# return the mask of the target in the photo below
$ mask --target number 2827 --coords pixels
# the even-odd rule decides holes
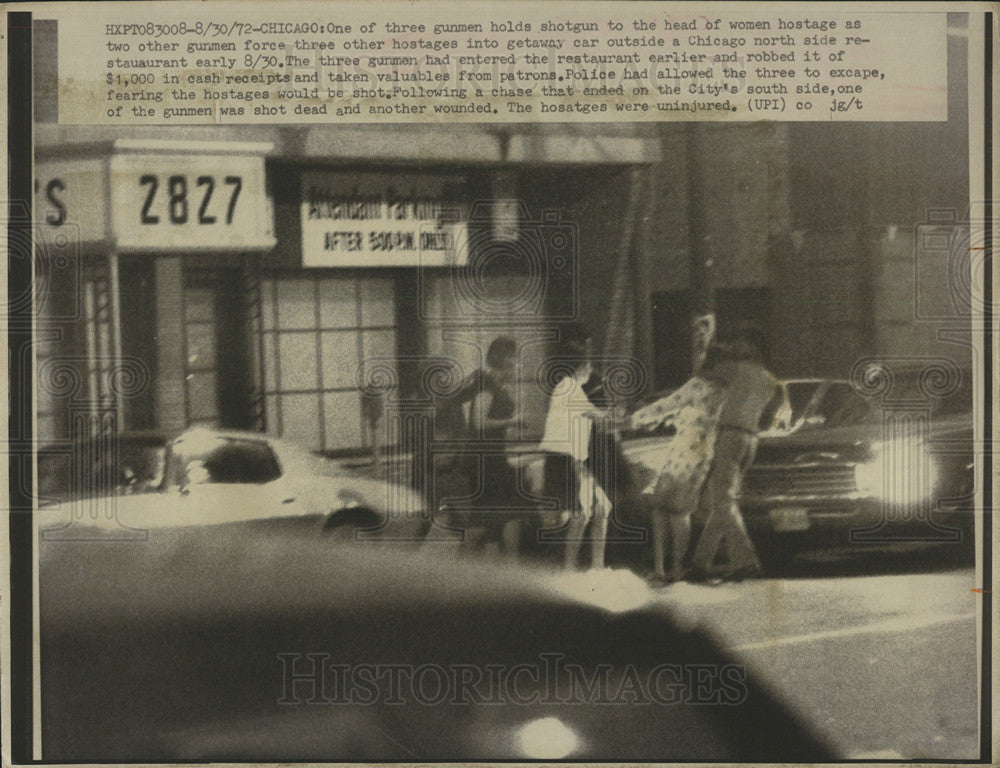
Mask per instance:
[[[184,175],[172,175],[167,178],[164,192],[166,197],[166,212],[168,221],[173,224],[186,224],[191,219],[202,225],[217,224],[221,210],[221,206],[225,205],[224,223],[232,224],[236,206],[242,187],[242,177],[232,175],[224,176],[222,188],[216,195],[216,177],[208,175],[198,176],[194,182],[193,189],[189,189],[188,177]],[[160,224],[161,216],[153,211],[162,211],[162,202],[157,200],[160,188],[160,176],[147,174],[140,177],[139,186],[147,188],[146,195],[141,211],[140,222],[144,225]],[[224,199],[228,192],[228,204]]]

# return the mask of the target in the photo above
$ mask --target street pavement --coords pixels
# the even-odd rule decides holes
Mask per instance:
[[[830,550],[797,556],[779,577],[710,586],[682,582],[650,591],[642,579],[616,561],[600,579],[579,574],[570,579],[556,577],[566,594],[581,596],[612,610],[626,610],[653,599],[664,604],[681,626],[702,629],[808,721],[844,759],[974,760],[979,757],[977,613],[984,598],[974,567],[946,547],[890,545],[880,548]],[[547,557],[550,569],[556,558]]]
[[[655,592],[682,626],[698,627],[709,634],[817,729],[843,757],[861,759],[976,759],[978,755],[977,652],[977,610],[985,595],[976,591],[974,568],[943,564],[935,568],[906,568],[906,559],[895,568],[879,563],[875,568],[821,560],[801,563],[791,577],[769,578],[715,586],[678,583]]]

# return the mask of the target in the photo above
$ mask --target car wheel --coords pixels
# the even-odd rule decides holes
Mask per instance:
[[[335,541],[352,542],[356,540],[360,531],[378,528],[381,521],[379,517],[373,510],[359,507],[350,507],[331,512],[323,527],[323,534],[330,539]]]

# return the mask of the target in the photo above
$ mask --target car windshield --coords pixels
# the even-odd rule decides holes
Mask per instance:
[[[281,468],[272,448],[263,440],[239,439],[220,436],[214,436],[194,442],[182,441],[172,446],[168,487],[181,487],[204,484],[261,484],[273,481],[281,476]]]
[[[814,381],[789,381],[786,385],[789,401],[792,412],[791,419],[791,423],[795,424],[799,419],[803,417],[805,409],[809,405],[817,390],[819,383]]]
[[[820,416],[828,420],[848,405],[856,395],[850,384],[844,381],[831,381],[815,409],[815,415]]]
[[[895,381],[888,396],[894,404],[910,402],[917,406],[926,403],[930,408],[931,418],[940,418],[972,413],[972,383],[970,375],[964,375],[955,390],[942,397],[935,397],[930,384],[921,380],[919,376],[913,375]],[[845,426],[866,423],[877,422],[884,410],[884,402],[880,396],[864,396],[851,388],[843,391],[840,395],[843,403],[831,414],[826,423],[831,426]]]

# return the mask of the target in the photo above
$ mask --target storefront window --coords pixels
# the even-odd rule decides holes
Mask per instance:
[[[83,285],[84,323],[88,365],[88,400],[95,413],[113,409],[115,404],[113,396],[110,391],[110,372],[115,363],[115,354],[112,345],[112,327],[111,296],[107,276],[104,269],[99,269],[87,276]]]
[[[359,369],[376,361],[394,369],[397,344],[397,319],[393,278],[341,276],[283,276],[271,276],[261,281],[262,349],[268,431],[307,448],[334,452],[359,450],[365,445],[361,396],[358,389]]]
[[[185,328],[187,349],[186,364],[186,387],[189,424],[194,425],[219,426],[218,395],[216,377],[216,354],[215,297],[211,286],[189,286],[185,292]]]
[[[65,436],[66,426],[66,417],[60,418],[61,414],[56,400],[53,396],[54,386],[45,378],[40,378],[35,392],[36,404],[36,427],[39,438],[42,442]],[[35,310],[40,325],[48,319],[45,314],[47,295],[52,285],[45,269],[39,269],[36,273],[34,281],[35,297]],[[46,363],[50,363],[58,354],[59,348],[55,340],[41,333],[35,345],[36,359],[36,370],[42,371]]]

